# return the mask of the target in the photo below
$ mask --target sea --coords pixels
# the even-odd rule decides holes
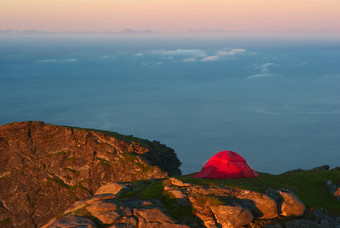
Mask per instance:
[[[182,37],[159,37],[134,35],[121,37],[113,35],[97,36],[72,35],[68,36],[47,35],[43,36],[0,36],[0,125],[18,121],[38,120],[53,124],[107,130],[150,140],[156,140],[174,149],[182,163],[181,170],[185,174],[201,171],[203,163],[219,151],[228,150],[238,152],[256,171],[277,174],[293,169],[309,169],[320,165],[340,166],[340,39],[321,37],[227,37],[186,36]]]

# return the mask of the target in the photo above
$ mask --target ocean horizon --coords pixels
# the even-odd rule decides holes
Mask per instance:
[[[322,165],[338,166],[340,158],[340,40],[321,38],[311,39],[244,37],[187,37],[183,38],[149,37],[52,37],[15,37],[1,36],[0,44],[0,125],[19,121],[38,120],[53,124],[107,130],[150,140],[156,140],[174,149],[182,163],[181,170],[185,174],[201,171],[203,163],[219,151],[230,150],[237,152],[257,171],[275,174],[298,168],[307,169]]]

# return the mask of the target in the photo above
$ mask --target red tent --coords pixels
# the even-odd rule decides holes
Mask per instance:
[[[207,163],[200,172],[193,176],[199,178],[210,178],[214,179],[235,178],[255,178],[259,176],[257,172],[248,165],[244,158],[232,151],[223,151],[218,153],[211,157]]]

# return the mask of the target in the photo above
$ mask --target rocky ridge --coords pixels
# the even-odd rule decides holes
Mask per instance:
[[[275,227],[279,228],[312,227],[340,227],[340,214],[339,196],[340,168],[329,170],[330,166],[320,166],[308,171],[299,169],[278,175],[262,173],[258,179],[233,179],[215,180],[193,178],[191,174],[172,178],[168,176],[180,175],[179,162],[173,150],[156,141],[152,142],[111,132],[50,125],[42,122],[23,122],[8,124],[0,127],[0,227],[182,227]]]
[[[253,191],[235,188],[228,186],[205,186],[182,182],[181,180],[173,178],[161,180],[150,180],[143,183],[111,183],[100,188],[93,196],[75,203],[72,207],[65,211],[61,218],[55,218],[43,227],[47,228],[76,226],[82,224],[86,227],[186,227],[208,227],[212,228],[225,227],[229,228],[240,227],[324,227],[338,227],[340,220],[328,216],[327,212],[314,210],[313,215],[314,220],[303,219],[299,218],[305,213],[306,207],[296,195],[287,189],[270,189],[264,194]],[[161,198],[155,199],[161,194]],[[147,198],[152,196],[155,198]]]
[[[131,181],[156,178],[165,178],[169,176],[182,174],[179,169],[180,163],[172,149],[155,141],[153,142],[110,132],[52,125],[41,122],[30,121],[26,122],[13,123],[0,126],[0,225],[12,227],[39,227],[44,224],[50,219],[60,214],[78,200],[91,196],[100,186],[113,181]]]

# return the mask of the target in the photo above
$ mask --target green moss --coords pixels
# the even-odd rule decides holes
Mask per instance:
[[[224,202],[220,200],[217,196],[211,195],[201,195],[196,198],[198,203],[202,206],[203,206],[203,207],[207,205],[212,206],[216,206],[225,204],[224,203]]]
[[[125,160],[124,161],[124,162],[129,161],[135,161],[137,158],[137,154],[135,153],[129,152],[125,152],[127,153],[122,153],[121,156],[123,156]]]
[[[182,221],[188,224],[192,224],[196,222],[194,218],[193,213],[194,210],[192,206],[183,206],[179,204],[178,205],[177,199],[167,192],[164,191],[161,198],[161,201],[166,209],[166,212],[172,217],[178,220],[178,221]]]
[[[71,162],[75,161],[75,156],[73,156],[66,159],[66,160]]]
[[[128,193],[124,195],[124,199],[130,197],[143,200],[152,199],[157,199],[161,201],[165,208],[167,213],[172,217],[180,221],[187,222],[185,223],[191,224],[191,222],[194,222],[193,213],[193,208],[190,206],[183,206],[179,205],[176,199],[171,195],[167,192],[163,190],[164,186],[166,183],[167,179],[163,181],[161,180],[155,182],[145,181],[141,181],[138,185],[139,190]]]
[[[144,173],[148,173],[154,170],[154,167],[149,165],[147,165],[148,166],[144,166],[142,169],[143,174]]]
[[[64,181],[57,177],[53,177],[53,178],[48,177],[47,179],[50,184],[52,182],[67,188],[71,187],[64,182]]]
[[[0,221],[0,225],[7,225],[11,223],[10,220],[10,218],[6,217],[8,218],[1,219]]]
[[[78,190],[76,189],[84,190],[88,191],[88,189],[81,184],[83,183],[76,183],[75,185],[71,186],[69,186],[69,189],[72,190]]]
[[[65,168],[63,169],[71,172],[74,174],[79,175],[80,173],[81,172],[70,168]]]
[[[140,196],[141,199],[145,199],[156,198],[160,199],[162,195],[163,191],[163,187],[162,182],[155,182],[150,184],[141,191]]]

